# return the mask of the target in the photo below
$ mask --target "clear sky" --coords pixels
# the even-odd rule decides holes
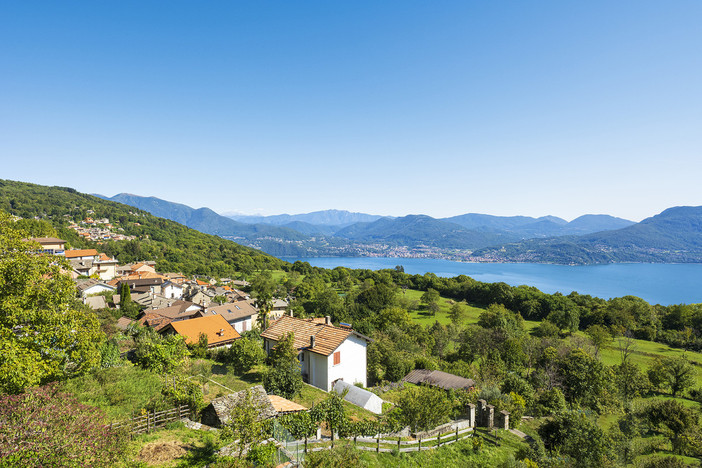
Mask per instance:
[[[306,212],[333,208],[395,216],[418,213],[441,217],[473,212],[501,215],[554,215],[570,219],[586,213],[605,213],[638,221],[676,205],[702,205],[702,3],[698,1],[410,1],[114,1],[1,1],[0,13],[0,178],[71,187],[83,192],[111,195],[126,192],[227,212],[273,214]]]

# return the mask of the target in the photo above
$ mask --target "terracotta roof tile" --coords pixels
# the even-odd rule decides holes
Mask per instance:
[[[277,320],[261,334],[262,337],[278,341],[285,335],[291,332],[294,333],[294,345],[296,349],[307,349],[312,352],[327,356],[333,353],[353,332],[352,330],[339,328],[321,323],[289,316],[284,316]],[[314,347],[310,348],[310,337],[315,336],[315,342]]]
[[[211,315],[213,316],[200,317],[187,320],[171,322],[163,330],[171,326],[175,332],[184,337],[187,344],[194,344],[198,342],[200,333],[204,333],[208,338],[208,345],[211,347],[218,344],[223,344],[240,338],[239,333],[222,317],[218,315]]]

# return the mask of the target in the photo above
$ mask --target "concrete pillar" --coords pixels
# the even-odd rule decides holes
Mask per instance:
[[[471,403],[470,402],[467,406],[467,411],[468,415],[469,425],[471,428],[476,427],[476,405]]]
[[[321,435],[321,427],[318,427],[316,433],[316,439],[319,440],[320,440],[322,436]]]
[[[503,410],[504,411],[500,411],[501,415],[500,428],[502,429],[509,430],[509,420],[510,412]]]
[[[486,413],[487,413],[486,427],[491,430],[494,426],[494,409],[495,409],[493,405],[487,405]]]

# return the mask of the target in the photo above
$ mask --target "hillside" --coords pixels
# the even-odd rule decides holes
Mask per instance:
[[[300,222],[315,225],[328,226],[340,228],[359,222],[371,222],[381,218],[381,216],[333,209],[293,215],[286,214],[267,216],[233,215],[227,217],[243,223],[255,224],[259,223],[275,225],[286,225],[296,222]]]
[[[639,223],[616,230],[600,232],[581,236],[559,237],[539,240],[535,239],[478,250],[472,255],[476,260],[528,262],[568,263],[579,264],[629,262],[669,262],[694,263],[702,261],[702,207],[676,207],[668,209],[657,215],[646,219]]]
[[[581,216],[569,222],[555,216],[546,216],[537,218],[522,216],[503,217],[481,214],[471,213],[444,219],[444,220],[456,223],[468,229],[492,232],[508,233],[523,239],[571,235],[579,235],[593,233],[608,230],[620,229],[634,224],[633,222],[607,215],[594,215],[590,214]]]
[[[470,250],[508,241],[515,238],[506,234],[471,231],[457,224],[435,219],[424,215],[411,215],[394,219],[383,218],[371,223],[357,223],[337,232],[336,236],[360,242],[382,242],[413,247],[421,244],[426,246],[449,249],[466,249]]]
[[[19,217],[44,219],[55,228],[59,236],[68,241],[71,247],[95,247],[108,254],[116,256],[122,263],[143,260],[156,260],[159,271],[174,271],[189,274],[207,274],[219,276],[227,276],[263,268],[283,268],[285,262],[264,253],[215,236],[202,233],[172,221],[154,216],[147,212],[119,203],[80,193],[73,189],[62,187],[51,187],[0,179],[0,209]],[[136,240],[126,241],[109,241],[99,245],[82,239],[67,226],[73,221],[78,222],[89,217],[96,219],[107,218],[115,229],[127,235],[136,236]]]

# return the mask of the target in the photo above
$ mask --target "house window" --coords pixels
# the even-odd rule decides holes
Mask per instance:
[[[333,365],[337,365],[340,364],[340,351],[338,351],[333,354]]]

